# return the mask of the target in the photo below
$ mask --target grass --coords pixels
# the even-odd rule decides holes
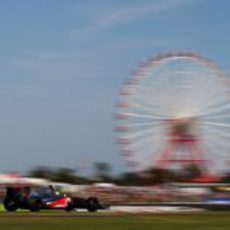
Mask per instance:
[[[163,214],[159,215],[153,214],[146,215],[102,214],[74,213],[69,214],[61,211],[52,212],[44,212],[37,213],[22,212],[14,213],[0,213],[0,217],[1,229],[8,230],[23,230],[27,229],[34,230],[60,230],[58,229],[79,230],[151,230],[149,229],[166,230],[168,229],[173,230],[225,230],[230,229],[230,213],[211,213],[213,212],[197,214]]]
[[[3,204],[0,203],[0,212],[6,211],[5,210]]]

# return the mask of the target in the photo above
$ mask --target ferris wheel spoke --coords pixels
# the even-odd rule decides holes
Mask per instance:
[[[210,106],[210,105],[213,106],[213,104],[219,102],[215,100],[220,100],[220,94],[221,96],[223,95],[221,90],[220,83],[219,77],[218,77],[209,72],[211,71],[206,71],[208,72],[200,73],[196,76],[197,75],[191,75],[191,81],[190,83],[192,87],[194,96],[196,96],[196,98],[199,98],[198,102],[201,102],[200,107],[206,108]],[[196,79],[196,81],[194,80],[193,79]]]
[[[216,95],[209,95],[202,98],[203,97],[198,97],[200,102],[201,102],[200,104],[201,110],[201,114],[204,111],[208,111],[214,109],[224,103],[226,103],[226,98],[222,96],[224,95],[219,96],[220,94],[218,96],[218,92],[217,91]],[[208,94],[207,92],[203,91],[203,94]]]
[[[154,149],[156,146],[161,145],[162,145],[163,141],[163,138],[158,138],[155,131],[155,133],[149,135],[144,138],[136,140],[133,144],[132,142],[132,147],[134,150],[139,152],[142,153],[142,151],[143,151],[148,148]]]
[[[142,131],[143,129],[145,130],[149,128],[156,129],[156,128],[161,126],[162,125],[158,122],[139,122],[137,123],[123,124],[119,125],[119,123],[116,127],[115,130],[119,132],[124,132],[128,133],[129,131],[129,133],[137,131]]]
[[[143,100],[138,100],[138,99],[138,97],[136,101],[135,99],[136,99],[135,97],[133,103],[134,108],[140,109],[146,112],[148,111],[159,116],[164,116],[164,115],[163,111],[157,109],[159,109],[155,103],[156,107],[154,107],[154,105],[150,103],[149,103],[147,98],[139,98],[140,99],[141,99]]]
[[[165,114],[157,112],[156,113],[157,108],[152,107],[154,106],[149,106],[149,105],[147,106],[141,103],[133,103],[134,109],[135,107],[137,111],[143,113],[147,114],[148,115],[154,116],[154,118],[161,120],[163,120],[167,118]]]
[[[155,106],[147,105],[149,106],[143,105],[142,107],[141,103],[137,103],[135,104],[136,106],[136,111],[150,115],[151,115],[158,119],[162,120],[166,118],[167,118],[167,114],[166,111],[164,111],[160,109],[158,108],[160,107]]]
[[[223,147],[228,148],[229,151],[230,149],[230,143],[228,141],[224,141],[220,136],[212,135],[210,135],[206,137],[207,142],[213,146],[213,145],[217,147],[220,146],[218,147]],[[224,150],[220,148],[219,151],[223,151]],[[214,142],[215,144],[212,143]]]
[[[217,127],[230,128],[230,124],[228,123],[224,123],[214,122],[208,121],[204,121],[203,124],[205,125],[209,125],[210,127],[212,126],[216,127],[215,126]]]
[[[218,148],[218,150],[224,153],[225,152],[224,149],[221,148],[228,148],[226,149],[230,150],[230,144],[227,140],[222,138],[222,137],[215,135],[210,135],[206,137],[206,142],[209,143],[210,146],[212,146],[212,148]]]
[[[210,120],[221,119],[226,118],[230,118],[230,112],[229,114],[225,114],[211,115],[207,115],[205,118],[205,119]]]
[[[148,94],[143,92],[142,93],[134,96],[133,100],[138,104],[142,104],[150,108],[155,108],[155,111],[156,109],[158,113],[164,116],[165,115],[166,109],[162,107],[164,106],[162,105],[163,97],[159,98],[159,101],[155,102],[157,101],[153,102],[152,100],[149,100],[149,98],[155,98],[159,97],[159,94],[155,94],[155,96],[153,93],[149,92]]]
[[[219,127],[215,127],[209,128],[211,127],[203,127],[205,126],[201,127],[208,133],[208,135],[212,134],[228,138],[229,137],[230,139],[230,134],[229,130],[221,130],[217,128]]]
[[[137,123],[126,124],[122,127],[133,128],[148,127],[153,127],[161,124],[158,122],[139,122]]]
[[[199,116],[206,116],[214,114],[214,115],[216,114],[224,111],[230,109],[230,103],[229,103],[219,106],[216,107],[211,109],[212,110],[206,110],[208,111],[199,114]]]
[[[216,95],[210,94],[207,88],[207,91],[206,92],[203,88],[202,95],[197,95],[197,98],[199,98],[198,102],[199,106],[199,110],[200,114],[203,114],[204,112],[205,116],[207,112],[212,110],[224,103],[226,103],[226,96],[225,98],[222,94],[218,94],[218,92],[216,92]]]
[[[221,100],[226,100],[226,93],[224,89],[221,88],[223,87],[221,87],[219,82],[218,82],[219,84],[216,83],[215,85],[213,82],[213,85],[209,85],[211,86],[206,89],[209,93],[209,97],[209,98],[214,100],[215,103],[220,103],[223,101]],[[209,92],[210,90],[211,88],[212,90],[213,91]],[[208,96],[208,93],[207,94]]]
[[[155,119],[163,120],[167,119],[168,115],[167,115],[166,111],[164,111],[160,109],[159,108],[159,107],[151,105],[147,105],[145,102],[145,104],[140,102],[136,102],[134,103],[135,107],[134,106],[133,110],[138,113],[143,113],[147,115],[154,116]]]
[[[121,136],[122,139],[131,141],[138,138],[145,138],[145,137],[155,133],[157,131],[155,130],[151,127],[147,128],[143,130],[140,130],[132,132],[129,133],[129,134]]]
[[[203,110],[212,110],[214,108],[218,107],[223,104],[226,103],[226,94],[220,91],[220,88],[216,86],[215,86],[208,88],[207,90],[209,91],[203,91],[206,95],[205,99],[206,99],[202,105],[201,105],[203,108]],[[213,90],[210,93],[210,88]]]
[[[143,161],[142,160],[146,161],[146,158],[148,158],[149,153],[154,153],[155,149],[154,147],[150,145],[151,144],[146,142],[144,143],[147,143],[148,147],[146,149],[146,145],[143,144],[144,142],[142,143],[139,143],[139,146],[133,150],[133,151],[136,156],[140,156],[138,157],[139,161]],[[150,161],[150,158],[149,159]]]
[[[141,113],[126,112],[125,112],[121,113],[121,114],[129,118],[141,118],[155,120],[155,119],[154,115],[148,115]]]
[[[151,111],[151,108],[155,110],[152,110],[152,112],[161,116],[164,118],[168,118],[169,116],[168,117],[169,112],[169,108],[168,108],[167,104],[170,104],[168,100],[169,99],[164,98],[164,102],[162,98],[161,99],[158,103],[156,103],[146,102],[149,100],[146,98],[152,98],[152,96],[147,96],[149,97],[143,98],[144,97],[140,98],[140,96],[137,104],[142,104],[149,107]],[[140,100],[141,98],[143,100]]]
[[[217,96],[215,101],[213,100],[211,99],[213,98],[209,98],[209,100],[207,104],[203,104],[204,109],[202,110],[205,111],[211,111],[211,114],[213,110],[215,114],[215,108],[222,107],[220,106],[226,105],[227,101],[226,98],[218,98],[217,100]]]
[[[216,145],[213,146],[208,143],[203,143],[204,149],[206,150],[208,157],[208,164],[211,169],[212,167],[212,172],[214,172],[219,168],[217,167],[216,166],[216,162],[217,164],[216,157],[216,156],[219,152],[220,146],[216,146]],[[221,148],[223,148],[227,150],[228,149],[224,146],[221,146]],[[209,140],[212,141],[214,140]],[[225,155],[224,153],[223,155]],[[222,169],[222,166],[221,167]]]

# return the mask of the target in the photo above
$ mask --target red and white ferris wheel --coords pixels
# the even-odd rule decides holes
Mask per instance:
[[[117,121],[116,131],[118,132],[118,142],[121,146],[122,150],[122,154],[126,159],[128,164],[134,170],[140,171],[154,167],[167,168],[182,167],[189,164],[194,164],[198,165],[206,171],[219,172],[225,170],[230,154],[230,106],[229,93],[230,89],[229,78],[216,64],[209,60],[191,52],[174,52],[160,55],[150,59],[145,63],[141,64],[139,68],[124,85],[120,93],[120,99],[117,105],[117,111],[116,115]]]

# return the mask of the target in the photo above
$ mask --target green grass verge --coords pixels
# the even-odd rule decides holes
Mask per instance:
[[[5,210],[3,204],[0,203],[0,212],[6,211]]]
[[[34,230],[60,230],[58,229],[79,230],[151,230],[155,229],[160,230],[195,230],[226,230],[230,229],[230,213],[218,213],[182,214],[140,215],[95,214],[91,214],[85,213],[86,214],[71,213],[71,216],[67,213],[60,211],[57,212],[26,213],[21,212],[17,213],[1,213],[0,216],[1,229],[8,230],[23,230],[27,229]]]

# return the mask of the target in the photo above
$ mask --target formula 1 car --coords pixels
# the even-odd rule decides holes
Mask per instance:
[[[72,198],[64,194],[60,194],[54,190],[52,186],[49,187],[47,187],[37,190],[33,190],[29,187],[7,187],[6,196],[3,203],[6,210],[12,212],[18,209],[26,209],[32,211],[38,211],[42,209],[60,209],[68,211],[71,211],[75,209],[86,209],[90,212],[94,212],[100,209],[104,209],[108,207],[100,204],[96,197],[91,197],[87,199],[83,198],[77,197]]]
[[[204,205],[206,209],[210,210],[219,211],[229,211],[230,209],[230,199],[229,194],[226,196],[212,197],[208,198]]]

